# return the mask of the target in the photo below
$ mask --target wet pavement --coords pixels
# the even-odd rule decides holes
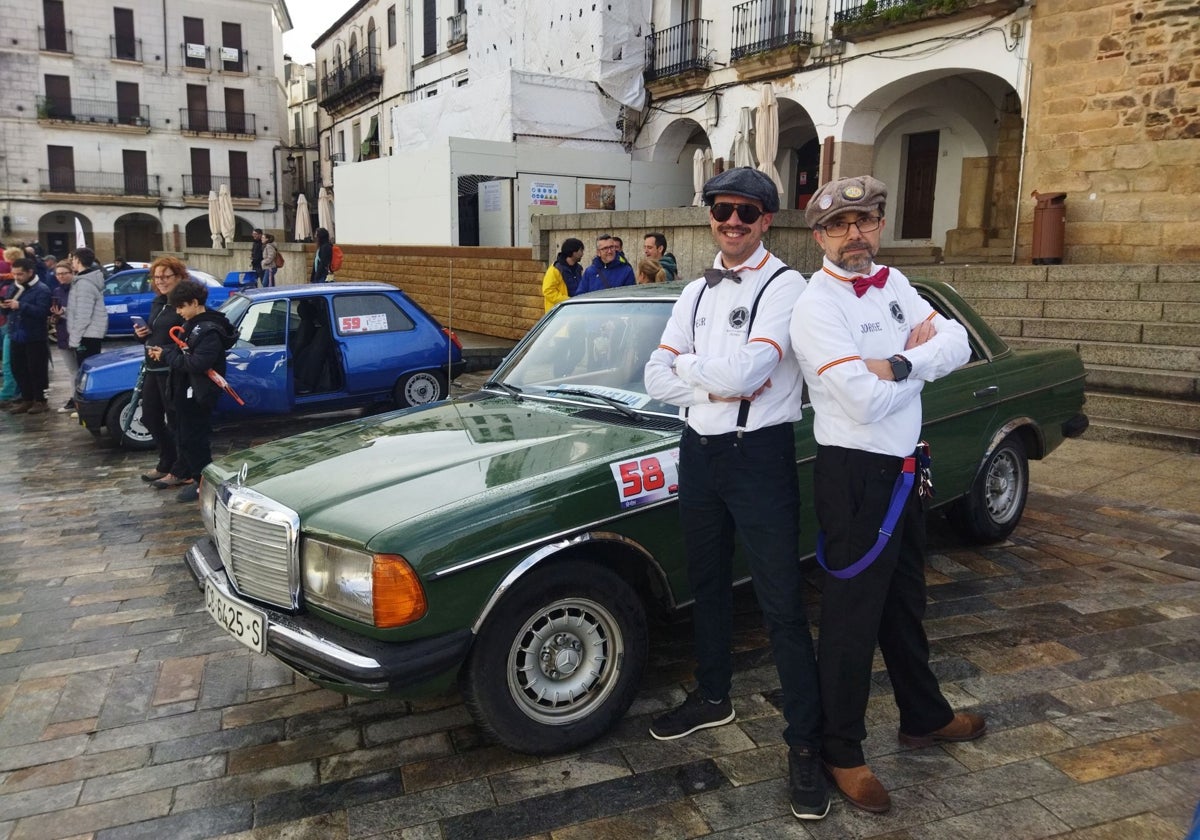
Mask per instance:
[[[869,816],[836,799],[825,821],[801,824],[788,814],[777,681],[752,595],[738,596],[734,724],[664,744],[645,734],[650,716],[681,701],[692,668],[688,621],[653,626],[650,665],[634,707],[615,731],[578,753],[548,759],[519,755],[485,742],[455,695],[416,701],[350,699],[321,689],[231,640],[209,619],[180,555],[201,531],[196,507],[149,489],[137,476],[153,464],[147,455],[101,447],[66,414],[18,418],[2,414],[0,426],[0,840],[155,838],[321,838],[760,838],[1042,838],[1173,840],[1184,835],[1200,783],[1200,456],[1073,440],[1032,471],[1035,484],[1022,523],[1008,542],[984,548],[965,546],[943,524],[933,526],[928,621],[937,671],[953,704],[985,712],[990,733],[979,741],[911,751],[896,744],[896,712],[880,662],[869,712],[868,759],[894,796],[889,815]],[[260,423],[217,433],[218,453],[336,420],[330,417]],[[66,382],[56,375],[51,405],[66,399]]]

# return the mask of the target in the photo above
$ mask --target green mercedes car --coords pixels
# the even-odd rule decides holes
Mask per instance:
[[[639,686],[647,656],[648,615],[680,609],[691,602],[676,513],[678,445],[682,426],[677,410],[646,395],[642,371],[683,284],[625,287],[574,298],[550,311],[514,349],[481,390],[465,397],[352,421],[262,445],[219,460],[206,469],[199,497],[207,535],[191,546],[185,558],[204,593],[207,610],[236,640],[328,688],[347,693],[413,695],[458,685],[478,725],[498,742],[524,753],[554,753],[573,749],[603,734],[626,712]],[[1062,349],[1016,350],[1008,347],[949,285],[916,282],[917,289],[942,313],[965,324],[973,352],[967,365],[924,390],[925,439],[932,445],[937,502],[970,540],[993,541],[1007,537],[1021,517],[1028,491],[1027,458],[1043,458],[1065,439],[1084,432],[1084,370],[1078,354]],[[815,447],[808,410],[795,430],[802,493],[810,491]],[[812,556],[817,531],[810,503],[801,505],[803,554]]]

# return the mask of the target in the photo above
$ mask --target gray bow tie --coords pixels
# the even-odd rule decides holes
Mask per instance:
[[[740,283],[741,279],[737,270],[727,269],[710,268],[705,270],[704,277],[709,288],[714,287],[719,284],[722,280],[727,278],[732,280],[736,283]]]

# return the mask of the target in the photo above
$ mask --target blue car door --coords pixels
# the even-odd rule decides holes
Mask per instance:
[[[217,410],[226,415],[277,414],[291,412],[292,406],[288,343],[289,329],[293,323],[290,302],[285,299],[252,301],[235,324],[238,337],[235,346],[228,351],[226,379],[246,405],[240,405],[227,394],[221,396]]]
[[[437,359],[438,345],[444,346],[444,338],[435,332],[425,330],[400,306],[399,296],[381,292],[339,294],[334,296],[334,331],[342,348],[345,364],[346,390],[351,394],[390,394],[398,378],[405,372],[437,365],[435,360],[431,365],[427,359]]]
[[[113,335],[132,334],[131,315],[136,314],[146,319],[153,295],[148,293],[148,280],[149,272],[145,270],[121,272],[107,279],[104,286],[104,300],[108,318],[107,333]]]

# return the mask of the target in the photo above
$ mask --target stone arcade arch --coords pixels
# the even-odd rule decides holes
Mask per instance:
[[[86,242],[90,247],[95,248],[95,241],[92,222],[88,216],[68,210],[53,210],[40,217],[38,223],[38,240],[46,251],[60,258],[66,256],[76,245],[76,237],[75,218],[80,220]]]
[[[145,213],[130,213],[118,217],[114,223],[113,247],[115,256],[119,256],[128,261],[150,261],[151,252],[163,249],[163,239],[161,223],[157,218]]]

